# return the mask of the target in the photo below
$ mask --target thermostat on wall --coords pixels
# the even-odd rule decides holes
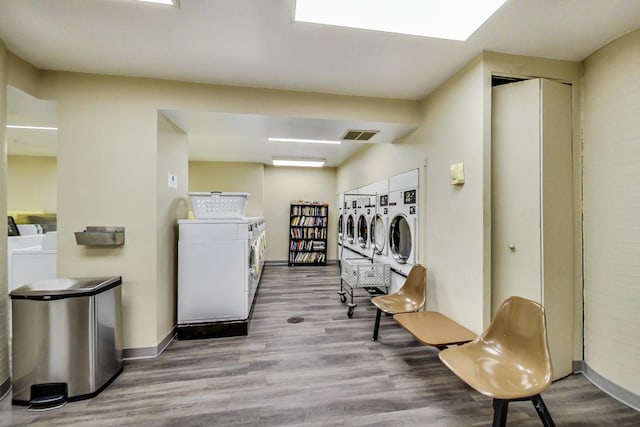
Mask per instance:
[[[464,184],[464,169],[462,161],[461,163],[457,163],[451,164],[450,168],[450,172],[451,184],[454,185],[460,185]]]

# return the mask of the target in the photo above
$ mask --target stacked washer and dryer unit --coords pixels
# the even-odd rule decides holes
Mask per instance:
[[[249,318],[254,300],[264,266],[266,242],[266,224],[263,217],[244,217],[240,218],[199,219],[179,220],[178,261],[177,331],[179,339],[209,338],[226,336],[247,335]]]
[[[356,224],[356,233],[359,252],[362,256],[369,257],[372,255],[371,242],[371,220],[372,220],[376,210],[376,194],[372,186],[360,187],[357,191],[358,197],[358,212]]]
[[[343,201],[341,214],[343,226],[342,242],[338,239],[343,246],[342,259],[357,257],[372,258],[376,262],[390,264],[391,273],[391,287],[388,292],[395,292],[400,288],[409,272],[418,259],[418,204],[419,170],[415,169],[340,195],[338,199]]]
[[[358,249],[357,236],[357,227],[356,229],[358,211],[357,206],[357,192],[348,192],[344,194],[344,229],[342,245],[343,243],[343,258],[351,258],[361,256]]]
[[[346,209],[345,201],[345,197],[343,192],[338,195],[337,207],[338,205],[338,219],[337,226],[338,232],[337,236],[338,254],[340,254],[341,247],[342,247],[345,236],[345,207]]]
[[[391,287],[394,292],[404,283],[405,278],[418,259],[418,187],[419,181],[418,168],[405,173],[389,178],[388,217],[388,235],[387,239],[389,253],[388,257],[392,272],[396,273],[391,275],[392,280]]]

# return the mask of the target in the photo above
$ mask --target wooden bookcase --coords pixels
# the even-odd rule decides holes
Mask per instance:
[[[327,251],[327,234],[329,206],[325,203],[297,202],[292,202],[290,206],[289,266],[302,265],[326,265]]]

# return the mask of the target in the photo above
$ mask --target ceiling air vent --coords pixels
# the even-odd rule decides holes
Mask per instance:
[[[368,141],[375,135],[380,131],[374,130],[348,130],[342,138],[342,140],[359,141]]]

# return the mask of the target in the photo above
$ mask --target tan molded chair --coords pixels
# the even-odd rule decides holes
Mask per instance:
[[[519,297],[513,296],[504,301],[486,331],[473,341],[461,346],[449,348],[440,352],[439,356],[443,363],[465,382],[480,393],[492,397],[494,411],[493,426],[506,426],[508,406],[510,401],[531,400],[544,426],[555,426],[540,394],[551,384],[552,369],[547,340],[544,310],[539,303]]]
[[[420,264],[416,264],[411,269],[402,287],[396,293],[374,297],[371,301],[377,308],[376,318],[372,340],[376,341],[378,337],[379,325],[382,311],[388,314],[394,314],[412,312],[418,311],[425,303],[426,297],[426,267]]]

